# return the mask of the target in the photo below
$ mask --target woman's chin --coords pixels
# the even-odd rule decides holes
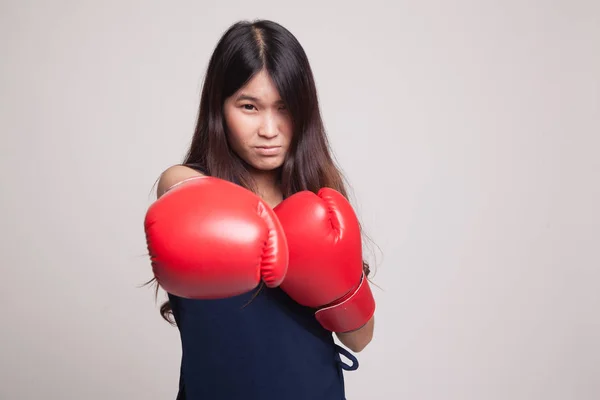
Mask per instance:
[[[278,157],[274,157],[271,159],[264,159],[255,161],[250,164],[254,169],[265,172],[275,170],[279,168],[283,165],[283,160]]]

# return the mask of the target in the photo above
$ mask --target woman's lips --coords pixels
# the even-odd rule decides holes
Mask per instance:
[[[257,152],[261,155],[266,156],[275,156],[281,153],[281,146],[256,146],[255,148]]]

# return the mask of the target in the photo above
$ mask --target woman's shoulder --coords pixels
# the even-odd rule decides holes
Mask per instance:
[[[157,197],[161,196],[170,189],[188,179],[204,176],[205,174],[194,168],[180,164],[173,165],[164,170],[159,177],[157,191]]]

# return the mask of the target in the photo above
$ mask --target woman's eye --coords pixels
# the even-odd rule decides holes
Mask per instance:
[[[243,105],[244,109],[249,110],[251,110],[255,107],[254,106],[250,104],[247,104]]]

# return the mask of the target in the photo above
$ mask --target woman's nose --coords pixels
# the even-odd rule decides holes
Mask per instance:
[[[271,114],[268,114],[263,118],[261,126],[259,130],[259,135],[267,138],[271,138],[277,136],[278,132],[278,125],[277,120],[275,116]]]

